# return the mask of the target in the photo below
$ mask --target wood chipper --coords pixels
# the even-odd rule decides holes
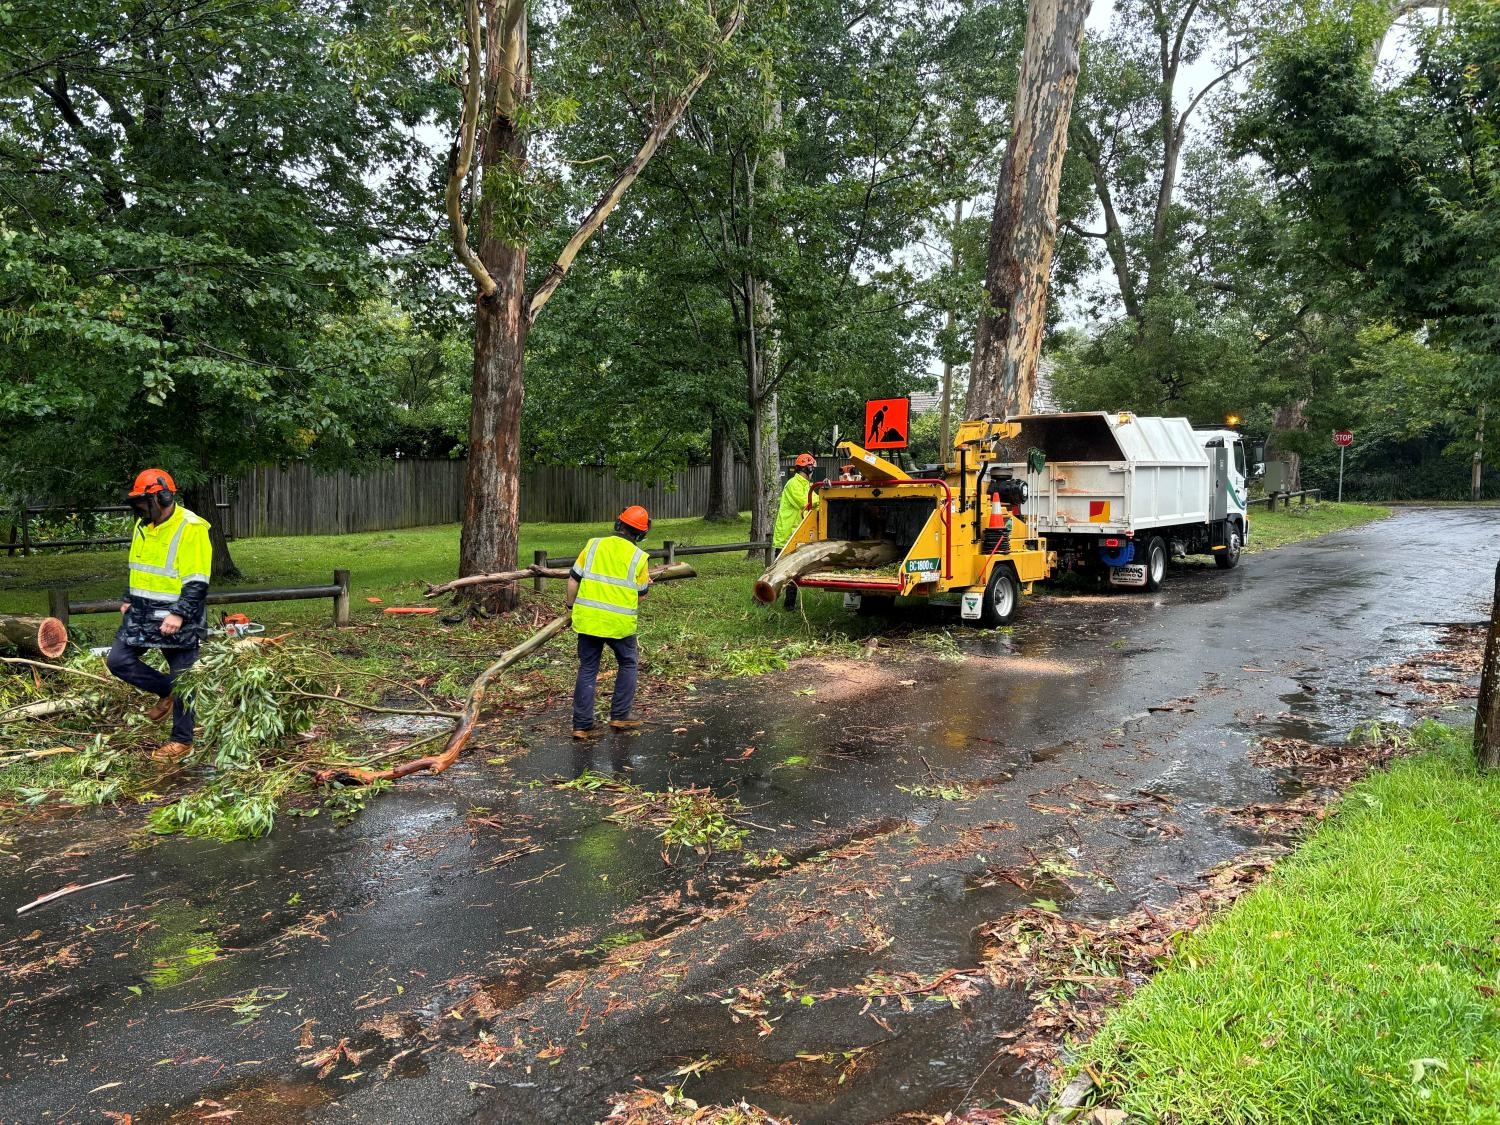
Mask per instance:
[[[841,444],[863,479],[855,481],[827,481],[816,485],[803,518],[771,568],[756,582],[756,598],[770,604],[789,582],[802,588],[840,591],[862,613],[888,610],[896,597],[920,597],[958,608],[961,618],[993,627],[1011,622],[1022,594],[1050,575],[1055,562],[1044,539],[1034,536],[1021,515],[1029,491],[1026,479],[999,461],[998,442],[1015,436],[1016,426],[992,420],[962,422],[955,437],[952,463],[908,471],[851,441]]]

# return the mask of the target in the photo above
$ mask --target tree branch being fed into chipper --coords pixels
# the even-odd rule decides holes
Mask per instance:
[[[367,784],[378,781],[394,781],[421,771],[440,773],[453,765],[472,736],[478,721],[489,683],[499,673],[542,647],[555,636],[566,630],[571,621],[571,612],[564,612],[524,641],[509,650],[482,672],[470,687],[457,723],[440,753],[422,757],[382,770],[342,767],[320,771],[315,775],[318,783]],[[696,571],[688,564],[677,564],[650,571],[652,583],[696,577]],[[478,576],[492,580],[508,580],[495,576]],[[532,571],[513,572],[528,577]]]
[[[873,541],[828,540],[804,545],[779,559],[756,580],[753,596],[764,604],[772,604],[789,582],[816,572],[835,568],[874,569],[899,560],[902,553],[894,543],[885,540]]]

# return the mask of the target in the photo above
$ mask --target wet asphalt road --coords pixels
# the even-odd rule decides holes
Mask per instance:
[[[783,675],[701,693],[640,736],[575,751],[552,715],[525,730],[526,754],[492,764],[482,745],[448,775],[404,781],[349,826],[284,821],[269,840],[232,846],[177,840],[136,852],[121,837],[122,814],[50,822],[9,846],[21,855],[0,874],[0,958],[12,969],[0,1011],[0,1120],[91,1120],[127,1111],[140,1120],[193,1120],[234,1108],[242,1121],[590,1121],[604,1116],[611,1093],[682,1082],[673,1072],[707,1057],[713,1068],[687,1079],[687,1093],[703,1102],[741,1097],[801,1121],[863,1122],[1034,1093],[1034,1079],[995,1057],[996,1038],[1025,1022],[1025,998],[993,987],[953,1003],[875,1003],[841,992],[903,973],[934,974],[976,965],[975,928],[1039,897],[985,873],[1002,868],[1069,871],[1046,890],[1065,913],[1099,918],[1175,898],[1204,869],[1259,841],[1215,809],[1277,798],[1280,781],[1246,760],[1253,741],[1270,733],[1337,739],[1362,719],[1410,717],[1367,673],[1432,643],[1437,625],[1483,618],[1500,541],[1500,510],[1405,510],[1388,521],[1246,560],[1237,571],[1175,566],[1163,592],[1032,597],[1009,635],[957,630],[958,656],[905,650],[870,661],[796,667]],[[785,865],[750,867],[737,855],[666,869],[652,833],[609,823],[605,801],[544,784],[588,765],[651,789],[700,784],[740,797],[755,825],[748,848],[780,851]],[[16,917],[14,907],[62,885],[128,872],[135,877]],[[1139,789],[1156,795],[1146,810],[1121,817],[1100,808]]]

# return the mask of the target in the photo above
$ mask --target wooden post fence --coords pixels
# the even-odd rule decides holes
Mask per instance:
[[[332,602],[332,616],[335,627],[350,625],[350,571],[344,568],[333,571],[332,582],[327,585],[300,587],[279,587],[210,591],[205,598],[205,605],[225,605],[329,598]],[[70,615],[119,613],[120,597],[73,601],[66,589],[50,589],[49,594],[50,615],[68,625]]]

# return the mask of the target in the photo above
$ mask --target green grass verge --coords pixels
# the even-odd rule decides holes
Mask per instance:
[[[1480,776],[1471,761],[1467,734],[1427,722],[1414,733],[1422,753],[1352,787],[1328,822],[1224,917],[1189,938],[1172,962],[1111,1017],[1080,1057],[1102,1077],[1110,1103],[1141,1122],[1500,1122],[1500,953],[1496,921],[1500,913],[1500,775]]]
[[[1250,512],[1250,552],[1272,549],[1388,517],[1392,508],[1382,505],[1346,503],[1315,503],[1304,506],[1299,505],[1269,513],[1257,507]]]
[[[334,568],[350,569],[354,623],[372,628],[360,635],[358,655],[386,661],[403,656],[409,676],[464,665],[440,691],[460,695],[471,661],[513,642],[531,629],[530,616],[508,627],[454,629],[427,617],[388,618],[381,611],[391,605],[447,605],[446,598],[427,603],[421,597],[429,582],[445,581],[456,573],[459,531],[457,524],[386,532],[239,540],[231,546],[244,578],[215,588],[328,583]],[[643,603],[640,638],[654,677],[676,680],[774,671],[812,650],[835,650],[885,628],[878,620],[845,614],[840,596],[820,592],[804,598],[801,614],[757,605],[751,597],[752,582],[763,569],[761,559],[736,552],[686,557],[699,573],[698,579],[660,584]],[[118,595],[126,568],[125,550],[0,558],[0,612],[45,613],[49,587],[66,587],[74,599]],[[332,638],[328,600],[266,603],[245,608],[273,634],[290,628]],[[691,519],[657,521],[646,546],[657,548],[665,538],[683,545],[748,541],[748,517],[724,524]],[[608,532],[613,524],[524,524],[519,557],[526,561],[543,548],[556,557],[576,552],[589,537]],[[112,613],[74,617],[71,627],[81,643],[107,644],[117,623]],[[549,609],[561,605],[562,582],[547,582],[541,600]]]

